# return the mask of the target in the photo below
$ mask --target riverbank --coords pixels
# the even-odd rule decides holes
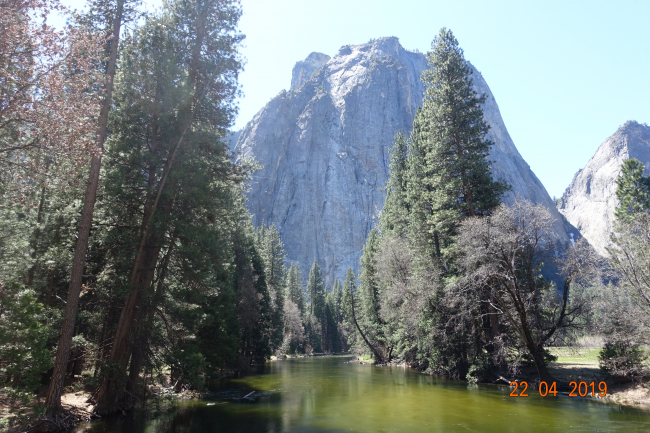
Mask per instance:
[[[550,350],[558,357],[556,362],[550,364],[549,369],[558,382],[567,383],[574,381],[597,382],[606,381],[608,388],[606,397],[595,399],[601,402],[638,408],[650,411],[650,383],[621,383],[617,384],[603,376],[599,369],[597,356],[600,349],[596,347],[582,348],[554,348]],[[82,421],[90,419],[92,415],[92,404],[87,402],[91,395],[89,387],[75,392],[68,392],[63,395],[62,402],[64,407],[74,413],[78,420]],[[170,402],[194,398],[215,398],[210,394],[204,394],[191,391],[186,391],[179,393],[174,392],[173,387],[149,386],[147,394],[147,404],[163,400]],[[281,360],[295,358],[312,358],[329,357],[322,354],[315,355],[290,355],[286,357],[273,357],[273,364],[282,365]],[[7,398],[0,398],[0,418],[6,417],[12,407]],[[370,356],[356,356],[350,360],[350,364],[374,364],[374,360]],[[393,361],[390,366],[406,367],[405,363],[398,361]],[[15,433],[27,430],[14,427],[10,432]],[[250,390],[238,390],[237,397],[243,395]],[[43,402],[44,394],[39,393],[37,401]],[[6,431],[7,425],[0,424],[0,431]],[[77,389],[81,388],[73,383],[69,389]],[[26,413],[25,419],[28,423],[29,414]],[[16,404],[12,409],[21,409]]]
[[[589,383],[593,382],[597,383],[604,381],[607,385],[607,393],[605,397],[591,397],[603,402],[635,407],[650,411],[650,381],[617,383],[610,378],[605,377],[599,368],[598,355],[601,347],[557,347],[551,349],[551,353],[557,356],[557,360],[549,365],[549,370],[554,378],[560,383],[567,384],[573,381],[579,382],[583,381]],[[369,355],[359,355],[354,361],[364,364],[374,364],[374,359]],[[407,366],[399,360],[388,364],[392,366]]]
[[[603,398],[598,397],[598,400],[650,410],[650,381],[638,382],[616,383],[610,378],[605,377],[599,368],[598,357],[600,347],[560,347],[551,349],[551,353],[559,358],[548,366],[550,373],[559,381],[567,383],[574,381],[579,382],[583,381],[588,383],[604,381],[607,385],[607,395]]]
[[[12,403],[8,397],[0,396],[0,431],[8,433],[17,433],[29,431],[34,423],[34,410],[30,407],[25,407],[16,402]],[[68,425],[75,425],[81,422],[90,420],[93,416],[92,411],[93,405],[87,402],[91,396],[90,392],[79,391],[77,392],[70,392],[62,394],[61,401],[63,407],[69,414]],[[38,396],[35,401],[36,405],[43,404],[45,399],[44,396]]]

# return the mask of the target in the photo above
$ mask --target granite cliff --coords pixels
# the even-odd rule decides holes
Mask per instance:
[[[424,54],[405,50],[394,36],[355,46],[343,46],[333,58],[315,52],[294,67],[291,90],[281,92],[256,114],[240,134],[235,151],[239,158],[253,158],[264,166],[254,176],[247,198],[256,225],[262,222],[275,223],[281,233],[289,261],[299,261],[305,275],[315,257],[323,269],[328,285],[335,278],[343,278],[348,267],[359,269],[359,259],[367,234],[376,222],[385,198],[384,186],[388,177],[389,149],[396,131],[410,132],[415,113],[422,100],[424,86],[420,79],[421,73],[428,65]],[[495,178],[503,178],[514,188],[505,201],[511,202],[515,194],[545,206],[554,214],[556,231],[568,242],[566,223],[541,183],[518,152],[506,129],[495,100],[481,74],[473,68],[474,86],[479,94],[485,94],[484,116],[491,127],[489,135],[495,145],[491,152],[492,168]]]
[[[638,159],[646,165],[646,176],[650,165],[650,127],[644,124],[640,124],[635,121],[630,121],[621,127],[601,145],[583,169],[579,170],[559,201],[558,208],[568,221],[576,227],[584,238],[602,255],[607,255],[606,248],[609,244],[615,207],[619,204],[616,198],[616,179],[619,175],[621,166],[624,161],[632,157]]]

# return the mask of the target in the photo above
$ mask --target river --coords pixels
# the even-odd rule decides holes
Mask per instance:
[[[74,431],[93,433],[224,433],[397,432],[650,432],[650,411],[597,402],[592,399],[563,396],[541,398],[536,391],[528,390],[529,397],[510,397],[510,388],[490,385],[474,385],[421,374],[411,369],[399,367],[378,367],[351,362],[353,357],[302,358],[267,362],[260,374],[227,381],[213,399],[180,402],[175,409],[147,415],[136,411],[126,417],[119,417],[82,424]],[[238,400],[252,391],[255,401]]]

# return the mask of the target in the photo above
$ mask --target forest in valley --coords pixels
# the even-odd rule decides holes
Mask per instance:
[[[95,414],[107,415],[125,412],[150,395],[150,387],[201,392],[223,377],[248,373],[272,357],[351,353],[370,356],[376,364],[404,363],[419,370],[472,382],[499,382],[522,376],[553,382],[547,366],[554,359],[549,347],[569,346],[585,336],[601,335],[600,367],[612,378],[644,377],[650,308],[650,182],[640,161],[628,159],[617,182],[616,224],[608,259],[602,258],[583,240],[560,243],[548,209],[516,197],[505,205],[511,187],[490,174],[490,142],[481,104],[486,100],[472,89],[471,70],[453,33],[443,28],[433,42],[423,80],[427,87],[410,134],[395,136],[384,208],[364,247],[358,274],[349,269],[344,280],[327,287],[316,259],[309,272],[288,261],[278,229],[273,224],[254,227],[246,203],[246,188],[257,163],[234,159],[225,140],[237,114],[238,75],[243,69],[240,2],[228,0],[168,0],[160,11],[145,14],[134,0],[89,0],[87,11],[71,13],[55,0],[0,0],[0,401],[10,408],[0,427],[38,423],[45,431],[74,425],[61,403],[62,394],[85,387],[91,390]],[[66,28],[56,29],[43,20],[52,12],[69,14]]]

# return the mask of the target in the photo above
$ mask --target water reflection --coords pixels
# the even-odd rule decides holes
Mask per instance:
[[[349,362],[351,357],[329,357],[268,362],[261,374],[225,382],[210,400],[182,402],[172,411],[149,417],[137,413],[125,418],[117,418],[80,426],[77,432],[107,433],[130,432],[136,433],[233,432],[269,433],[302,432],[373,432],[386,431],[409,432],[550,432],[610,431],[617,432],[650,432],[650,415],[644,411],[599,403],[586,399],[540,397],[533,394],[526,398],[512,398],[506,388],[485,385],[469,386],[465,383],[428,376],[401,367],[376,367]],[[239,399],[252,392],[253,402]]]

